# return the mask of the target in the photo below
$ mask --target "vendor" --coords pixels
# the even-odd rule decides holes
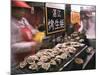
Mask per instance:
[[[96,17],[95,12],[96,14],[96,10],[95,6],[88,6],[86,7],[82,7],[81,10],[81,24],[83,27],[82,32],[85,33],[86,37],[86,44],[90,47],[92,47],[94,51],[95,52],[96,46]],[[91,54],[87,55],[87,57],[83,65],[83,69],[94,69],[96,68],[95,64],[96,66],[96,57],[95,53],[94,53],[93,57],[92,55],[93,52],[91,52]],[[92,56],[91,61],[90,59],[91,55]]]
[[[27,12],[25,11],[27,10],[31,10],[31,7],[26,3],[22,1],[12,1],[12,8],[11,23],[11,55],[12,53],[11,58],[11,63],[12,65],[21,62],[19,61],[23,61],[25,57],[35,53],[35,49],[38,44],[37,42],[32,39],[32,36],[36,34],[36,33],[39,31],[31,26],[33,25],[30,25],[28,21],[24,16]]]
[[[81,8],[81,20],[82,32],[84,32],[86,36],[88,42],[88,46],[92,46],[95,50],[96,45],[95,47],[96,43],[96,24],[95,20],[96,22],[95,16],[96,18],[95,13],[95,6],[87,6],[89,7],[85,7]]]

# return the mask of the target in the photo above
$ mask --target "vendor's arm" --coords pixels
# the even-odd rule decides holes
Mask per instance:
[[[34,46],[35,49],[36,43],[37,42],[22,42],[18,43],[12,44],[11,48],[12,46],[12,52],[16,53],[21,52],[26,52],[31,51]]]

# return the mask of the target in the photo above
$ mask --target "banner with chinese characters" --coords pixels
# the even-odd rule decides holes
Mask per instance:
[[[63,31],[65,31],[65,25],[64,22],[65,24],[64,19],[64,11],[65,10],[56,8],[46,7],[46,33],[47,35],[60,32]]]

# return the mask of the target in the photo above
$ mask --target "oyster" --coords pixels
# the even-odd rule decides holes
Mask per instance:
[[[47,71],[50,67],[50,63],[43,63],[42,65],[42,69],[46,70]]]
[[[24,68],[27,64],[27,62],[25,61],[21,61],[23,62],[20,62],[19,66],[20,68]]]
[[[38,70],[38,68],[37,64],[33,63],[35,64],[31,64],[29,67],[29,69],[34,70]]]

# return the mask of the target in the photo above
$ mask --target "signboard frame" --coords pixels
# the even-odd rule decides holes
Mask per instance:
[[[45,3],[45,25],[46,31],[46,35],[49,35],[54,34],[60,32],[64,32],[66,30],[66,26],[65,23],[66,25],[65,20],[65,7],[64,9],[64,28],[62,29],[50,32],[48,32],[48,10],[47,12],[48,8],[48,6],[47,8]],[[56,8],[51,8],[54,9],[58,9]],[[63,5],[65,6],[65,4]],[[49,8],[50,8],[50,7],[49,6]]]

